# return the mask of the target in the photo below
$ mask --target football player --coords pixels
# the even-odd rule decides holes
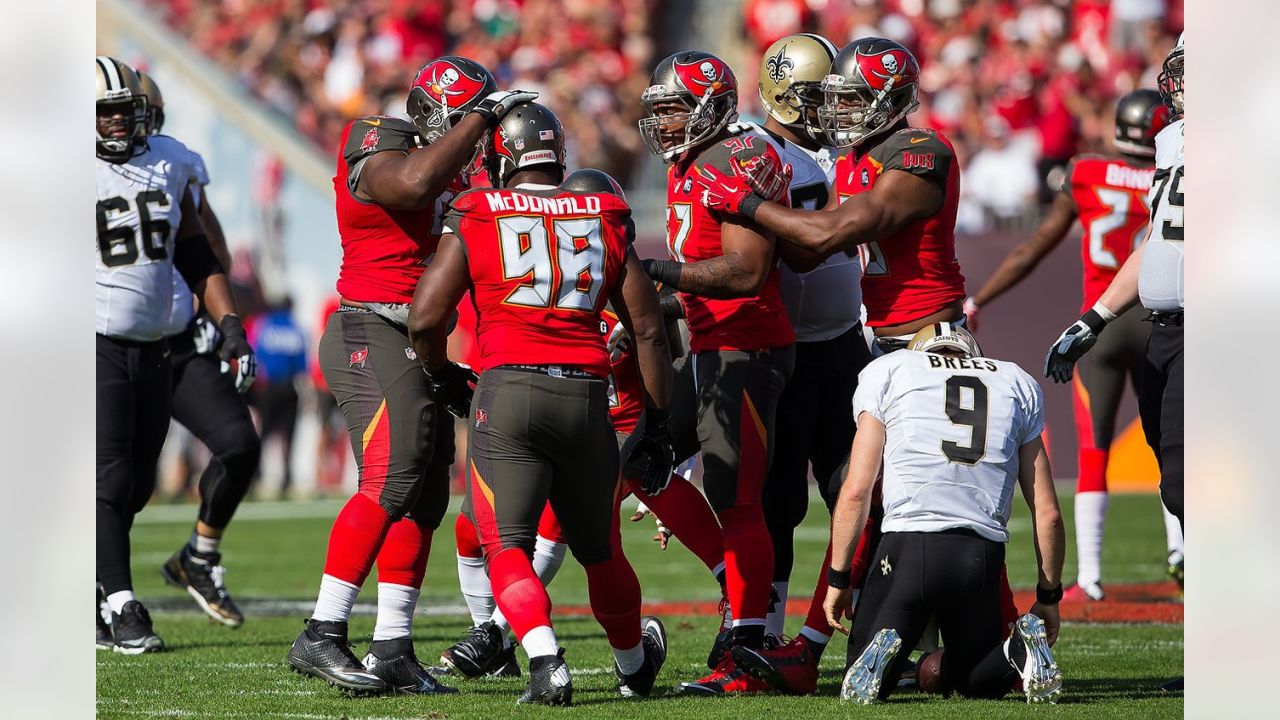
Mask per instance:
[[[848,668],[841,685],[841,697],[865,704],[885,699],[897,684],[883,678],[898,678],[913,648],[935,615],[946,649],[941,659],[942,693],[984,698],[1001,698],[1021,678],[1028,702],[1053,701],[1061,691],[1062,676],[1049,648],[1057,640],[1065,537],[1050,468],[1043,441],[1043,394],[1035,381],[1014,363],[985,358],[970,333],[945,321],[920,330],[910,341],[909,350],[880,357],[863,369],[853,403],[859,429],[853,442],[848,476],[840,492],[832,524],[832,553],[826,610],[831,627],[848,634],[841,621],[851,610],[850,562],[870,509],[872,490],[883,467],[883,532],[853,621],[849,648],[859,656]],[[1038,572],[1037,602],[1007,639],[1001,617],[1000,581],[1009,534],[1007,526],[1015,484],[1020,486],[1034,524],[1033,539]]]
[[[1065,184],[1042,222],[1027,240],[1013,249],[982,288],[964,303],[970,329],[977,330],[978,311],[1026,278],[1049,252],[1058,246],[1079,218],[1082,228],[1083,301],[1080,312],[1090,309],[1139,242],[1145,238],[1150,213],[1145,200],[1154,174],[1155,137],[1168,123],[1169,114],[1158,92],[1141,88],[1122,97],[1116,105],[1114,145],[1120,156],[1079,155],[1069,163]],[[1137,390],[1148,331],[1135,314],[1121,318],[1093,351],[1074,382],[1079,471],[1074,511],[1079,570],[1075,583],[1067,592],[1067,599],[1103,600],[1101,555],[1108,498],[1106,476],[1110,445],[1115,433],[1115,419],[1127,377]],[[1182,538],[1176,519],[1165,510],[1170,573],[1180,578]]]
[[[258,468],[261,443],[246,405],[235,382],[221,371],[215,352],[218,343],[217,328],[204,313],[197,314],[190,289],[179,274],[174,277],[173,308],[167,341],[170,347],[173,378],[173,417],[209,448],[212,456],[199,481],[201,506],[189,540],[160,569],[165,581],[188,592],[205,614],[225,626],[238,628],[244,618],[226,588],[219,546],[225,530]],[[204,162],[199,154],[192,151],[190,160],[197,173],[190,189],[212,250],[226,272],[230,272],[231,260],[220,223],[209,203],[206,187],[209,181]],[[163,95],[151,76],[139,70],[137,79],[148,102],[148,135],[161,135],[165,118]]]
[[[1156,454],[1161,472],[1161,499],[1182,526],[1183,520],[1183,319],[1185,302],[1183,277],[1184,207],[1183,175],[1184,93],[1184,40],[1182,36],[1165,59],[1158,81],[1160,95],[1171,114],[1171,121],[1155,138],[1155,175],[1148,197],[1151,210],[1151,220],[1146,241],[1131,254],[1093,306],[1052,344],[1046,358],[1045,374],[1060,383],[1071,381],[1075,362],[1096,344],[1102,331],[1139,302],[1150,313],[1148,318],[1153,324],[1147,344],[1139,393],[1139,408],[1146,440]]]
[[[622,462],[623,472],[651,483],[666,481],[672,464],[667,418],[672,370],[657,296],[631,246],[635,232],[626,203],[615,194],[579,194],[556,187],[563,180],[565,141],[559,118],[540,104],[516,105],[486,138],[482,155],[492,188],[471,190],[451,201],[437,255],[418,284],[410,315],[410,335],[436,402],[469,409],[467,510],[478,528],[496,599],[529,657],[529,682],[518,702],[565,706],[572,703],[572,678],[550,621],[550,599],[531,566],[535,529],[549,500],[575,558],[585,567],[592,610],[613,649],[618,686],[623,697],[648,696],[666,656],[665,630],[656,618],[640,616],[640,585],[622,550],[614,501],[620,491],[618,446],[608,418],[608,356],[599,333],[602,309],[608,300],[634,335],[647,408]],[[468,372],[447,360],[447,332],[451,314],[468,289],[478,312],[477,337],[483,369],[471,401]]]
[[[638,126],[650,151],[668,163],[667,246],[670,260],[645,260],[648,275],[679,292],[690,332],[690,354],[678,360],[672,419],[678,461],[702,450],[705,493],[719,519],[724,538],[726,589],[732,616],[731,645],[762,648],[773,574],[773,554],[762,507],[762,493],[772,449],[777,403],[794,364],[794,333],[782,299],[774,237],[755,223],[702,207],[703,191],[695,179],[708,171],[732,174],[731,159],[750,165],[781,163],[763,132],[733,123],[737,117],[737,85],[733,73],[721,59],[701,51],[681,51],[659,62],[641,99],[645,114]],[[763,683],[738,669],[726,648],[709,676],[681,685],[682,692],[714,695],[765,690]],[[769,195],[788,203],[786,181],[777,183]]]
[[[939,321],[963,322],[964,281],[955,252],[955,221],[959,197],[960,168],[950,141],[938,130],[910,127],[907,118],[918,106],[919,66],[914,56],[899,43],[881,38],[862,38],[841,49],[821,86],[825,99],[817,114],[829,144],[849,151],[835,163],[837,203],[827,205],[826,212],[788,207],[765,196],[778,181],[771,163],[736,164],[728,177],[714,168],[695,180],[707,189],[702,201],[710,208],[742,216],[776,235],[783,243],[820,261],[838,252],[859,253],[863,272],[861,283],[868,324],[874,332],[877,353],[900,349],[917,330]]]
[[[193,201],[190,185],[195,174],[191,151],[171,137],[147,135],[147,101],[133,69],[112,57],[96,57],[97,251],[96,255],[97,411],[97,579],[112,613],[109,633],[98,615],[98,646],[129,654],[159,651],[165,646],[154,630],[148,611],[134,596],[129,561],[129,534],[135,514],[144,507],[154,488],[157,460],[168,429],[172,387],[170,351],[165,340],[173,310],[174,272],[179,272],[223,334],[219,359],[236,370],[239,384],[252,383],[255,364],[224,273],[210,247]]]
[[[781,267],[781,292],[796,334],[796,367],[778,404],[776,449],[764,490],[764,511],[774,549],[774,603],[765,622],[768,636],[782,637],[793,558],[793,535],[807,511],[810,464],[820,492],[829,509],[835,501],[854,431],[852,399],[859,371],[872,359],[861,325],[861,267],[857,256],[837,252],[806,272],[798,272],[789,264],[798,260],[784,255],[788,262]],[[834,158],[816,117],[823,100],[820,84],[829,73],[837,50],[824,38],[809,33],[783,37],[764,51],[759,74],[759,97],[768,114],[763,128],[785,164],[791,164],[790,206],[814,210],[828,206],[830,185],[835,175]],[[821,607],[826,595],[824,560],[804,625],[792,641],[782,647],[739,651],[742,667],[788,692],[806,694],[816,690],[818,665],[831,633]],[[802,257],[796,267],[807,267]]]
[[[435,252],[440,232],[439,209],[450,193],[460,189],[460,175],[476,155],[482,134],[496,125],[513,103],[536,96],[520,90],[498,91],[488,70],[466,58],[446,56],[428,62],[418,73],[409,92],[407,108],[412,124],[392,117],[366,117],[347,123],[340,140],[335,178],[337,222],[344,253],[336,287],[342,304],[330,317],[318,353],[324,377],[346,418],[359,471],[359,488],[338,514],[331,532],[316,608],[287,655],[291,667],[356,695],[393,691],[427,694],[446,691],[417,661],[411,639],[412,617],[424,577],[432,534],[447,507],[449,468],[454,457],[453,421],[433,399],[408,338],[407,316],[416,283]],[[378,567],[378,615],[372,643],[363,665],[348,647],[348,619],[357,594],[375,563]]]

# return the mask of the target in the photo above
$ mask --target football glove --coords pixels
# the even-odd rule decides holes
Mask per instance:
[[[473,395],[473,384],[478,381],[478,376],[471,368],[452,362],[447,362],[443,367],[433,371],[423,367],[428,379],[427,394],[432,401],[441,405],[451,414],[458,418],[463,419],[468,417]]]
[[[670,481],[674,458],[670,433],[668,410],[647,408],[636,432],[627,440],[622,450],[622,475],[637,482],[643,492],[651,496],[656,496],[666,488]]]
[[[481,115],[490,127],[495,126],[515,104],[531,101],[538,97],[538,93],[533,91],[519,90],[509,90],[490,93],[471,111]]]
[[[625,354],[630,350],[631,344],[630,336],[621,322],[617,322],[610,332],[606,342],[606,348],[609,354],[611,362],[616,362]]]
[[[217,326],[205,314],[196,318],[193,339],[195,352],[199,355],[205,355],[214,353],[222,339],[222,335]]]
[[[1098,335],[1105,326],[1106,322],[1098,312],[1091,309],[1063,332],[1050,348],[1045,360],[1044,374],[1058,383],[1066,383],[1071,381],[1075,363],[1096,343]]]
[[[223,338],[218,351],[221,372],[228,373],[232,368],[232,361],[235,361],[235,385],[238,392],[243,393],[247,391],[256,378],[256,359],[252,348],[249,343],[239,316],[227,313],[218,324]]]
[[[978,332],[978,318],[980,310],[980,306],[975,302],[973,297],[969,296],[963,303],[963,313],[965,316],[967,329],[973,332]]]

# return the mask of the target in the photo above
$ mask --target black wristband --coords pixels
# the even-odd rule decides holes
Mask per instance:
[[[753,192],[739,203],[739,214],[753,221],[759,208],[766,200]]]
[[[676,287],[682,272],[682,263],[669,260],[648,259],[643,261],[644,268],[649,277],[672,287]]]
[[[685,309],[683,304],[675,293],[671,293],[660,298],[660,307],[664,318],[668,320],[685,318]]]
[[[1096,310],[1090,309],[1081,316],[1080,321],[1090,328],[1091,331],[1096,335],[1100,334],[1105,327],[1107,322]]]
[[[239,316],[232,313],[226,313],[218,324],[219,329],[225,338],[236,337],[242,338],[246,337],[246,332]]]
[[[1036,590],[1036,594],[1037,602],[1041,604],[1050,605],[1058,604],[1061,600],[1064,593],[1062,584],[1058,583],[1054,588],[1046,589],[1037,585]]]
[[[851,570],[842,571],[838,571],[833,568],[829,567],[827,571],[827,579],[830,587],[838,589],[848,589],[851,585]]]

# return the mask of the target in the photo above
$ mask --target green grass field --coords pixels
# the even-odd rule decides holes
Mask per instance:
[[[666,616],[671,651],[659,683],[668,693],[640,707],[616,697],[608,647],[599,628],[590,618],[558,620],[557,631],[574,673],[575,709],[516,708],[513,701],[523,687],[523,680],[453,681],[464,693],[446,698],[386,697],[350,701],[322,683],[289,673],[283,658],[314,598],[330,523],[340,502],[246,503],[223,544],[228,586],[239,601],[277,601],[272,615],[250,615],[241,630],[230,630],[208,623],[183,592],[162,585],[157,567],[187,538],[194,507],[158,505],[143,512],[133,530],[134,581],[140,598],[153,608],[157,628],[170,650],[157,655],[129,657],[103,652],[97,654],[97,709],[101,718],[478,718],[569,713],[602,717],[741,718],[760,713],[812,716],[821,713],[883,717],[1020,717],[1024,716],[1158,718],[1182,716],[1183,698],[1161,694],[1158,684],[1183,672],[1183,626],[1067,624],[1055,652],[1066,678],[1064,696],[1057,708],[1027,707],[1017,695],[998,702],[952,701],[904,690],[885,705],[869,708],[847,707],[833,698],[843,664],[844,644],[837,639],[825,658],[819,696],[801,698],[773,696],[708,699],[680,698],[668,692],[678,681],[699,678],[717,620],[710,616]],[[1116,496],[1112,499],[1104,568],[1109,583],[1162,581],[1164,544],[1158,499],[1154,495]],[[715,601],[719,593],[705,569],[676,542],[663,553],[650,541],[652,522],[625,524],[626,548],[644,587],[646,602]],[[470,624],[463,614],[440,614],[463,604],[457,588],[450,514],[436,537],[420,609],[433,614],[417,619],[415,637],[420,658],[429,663]],[[824,509],[815,504],[797,535],[797,559],[792,595],[808,595],[826,542]],[[1031,586],[1035,577],[1025,507],[1014,518],[1008,573],[1015,588]],[[587,603],[584,572],[570,558],[551,587],[552,600],[563,606]],[[357,654],[363,654],[374,620],[365,613],[352,619]],[[374,602],[372,576],[359,602]],[[801,618],[789,618],[788,633],[797,631]],[[1071,550],[1065,577],[1074,576]]]

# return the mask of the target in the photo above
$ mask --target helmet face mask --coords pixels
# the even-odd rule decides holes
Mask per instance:
[[[1157,82],[1158,89],[1164,103],[1175,116],[1181,116],[1184,112],[1184,66],[1185,58],[1184,35],[1182,35],[1175,46],[1169,53],[1163,63]]]
[[[845,47],[837,56],[831,73],[824,78],[821,85],[825,101],[817,110],[818,119],[828,144],[838,147],[856,147],[866,140],[893,127],[919,106],[918,93],[919,67],[913,55],[898,43],[880,38],[863,38]]]
[[[737,101],[736,82],[731,70],[721,60],[709,54],[695,51],[678,53],[663,60],[653,72],[650,86],[642,93],[641,102],[645,115],[637,123],[650,154],[661,156],[669,164],[674,162],[681,154],[710,140],[737,117]]]
[[[119,61],[106,56],[98,56],[96,60],[97,72],[96,116],[96,153],[98,157],[111,162],[123,162],[147,150],[147,129],[149,114],[147,98],[142,92],[137,75],[130,67]]]

